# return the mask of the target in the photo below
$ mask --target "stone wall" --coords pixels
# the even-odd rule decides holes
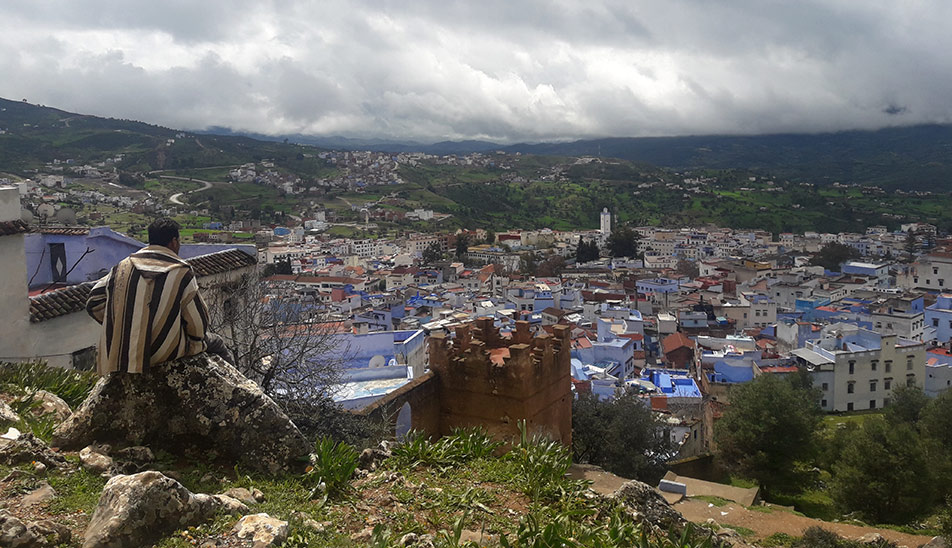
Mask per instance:
[[[379,422],[386,422],[391,430],[397,428],[397,418],[404,406],[408,406],[411,418],[410,427],[414,430],[425,432],[434,436],[440,435],[440,393],[438,380],[433,372],[426,373],[357,412],[357,414],[367,416]]]

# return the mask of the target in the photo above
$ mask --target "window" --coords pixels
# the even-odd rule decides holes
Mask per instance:
[[[887,378],[885,379],[884,380],[884,389],[886,390],[890,390],[891,388],[891,384],[892,380],[891,378]]]
[[[847,393],[851,394],[855,392],[855,382],[849,382],[847,385]]]
[[[847,411],[852,411],[854,410],[854,406],[852,402],[849,402],[847,405]]]
[[[913,278],[915,284],[918,284],[919,280],[918,276]]]
[[[870,381],[870,389],[869,387],[870,392],[876,392],[877,388],[877,381],[873,380],[875,381]]]
[[[939,319],[937,318],[933,318],[932,323],[933,327],[938,327],[939,323]]]
[[[84,349],[73,352],[71,356],[73,369],[86,371],[95,370],[96,365],[97,346],[91,346]]]
[[[907,362],[907,371],[912,370],[913,368],[913,361],[912,359],[908,359]]]
[[[828,383],[822,383],[822,389],[823,391],[827,391],[829,388],[829,387]]]
[[[827,407],[827,400],[823,399],[822,401],[821,399],[821,407]]]
[[[892,361],[890,360],[886,360],[885,363],[885,371],[886,373],[890,373],[891,371]]]
[[[938,284],[940,287],[944,286],[944,279],[938,279]]]
[[[882,323],[881,322],[877,322],[876,324],[876,328],[879,329],[883,328],[882,327]]]
[[[849,373],[850,375],[854,374],[855,370],[855,360],[850,360],[849,363]]]
[[[878,360],[872,360],[871,363],[871,371],[877,371],[878,364]]]
[[[876,401],[874,400],[870,400],[869,407],[869,409],[875,409],[876,407]]]
[[[934,267],[933,268],[933,274],[937,275],[938,273],[938,268]]]
[[[915,375],[907,375],[906,384],[907,387],[911,387],[915,386],[916,382]]]

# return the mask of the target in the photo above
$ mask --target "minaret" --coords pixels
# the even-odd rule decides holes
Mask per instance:
[[[606,206],[603,210],[600,215],[600,232],[603,237],[606,238],[611,234],[611,215]]]

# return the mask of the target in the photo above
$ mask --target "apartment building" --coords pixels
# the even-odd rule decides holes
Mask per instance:
[[[827,412],[838,412],[881,408],[888,403],[893,388],[901,385],[924,387],[925,383],[926,347],[924,343],[903,338],[896,335],[884,335],[848,324],[834,324],[824,328],[820,339],[806,342],[805,346],[791,352],[812,374],[814,386],[821,389],[821,407]]]

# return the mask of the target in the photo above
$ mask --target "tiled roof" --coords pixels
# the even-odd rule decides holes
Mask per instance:
[[[221,273],[257,264],[256,258],[238,249],[232,249],[208,254],[190,258],[186,260],[193,268],[199,277],[207,276]]]
[[[30,297],[30,321],[34,323],[45,321],[61,316],[84,310],[86,301],[95,282],[86,282],[46,292]],[[257,264],[256,259],[250,255],[238,249],[232,249],[191,258],[186,260],[194,269],[199,278]]]
[[[35,323],[40,322],[57,317],[84,310],[87,299],[94,282],[86,282],[39,294],[30,298],[30,322]]]
[[[676,332],[666,337],[662,340],[662,344],[663,352],[666,354],[680,348],[688,348],[693,350],[695,347],[694,341],[690,339],[680,332]]]
[[[85,235],[89,234],[89,229],[86,227],[67,227],[43,227],[38,230],[43,234],[56,235]]]
[[[11,235],[28,232],[30,231],[29,226],[21,220],[15,220],[13,221],[8,221],[0,222],[0,236]]]

